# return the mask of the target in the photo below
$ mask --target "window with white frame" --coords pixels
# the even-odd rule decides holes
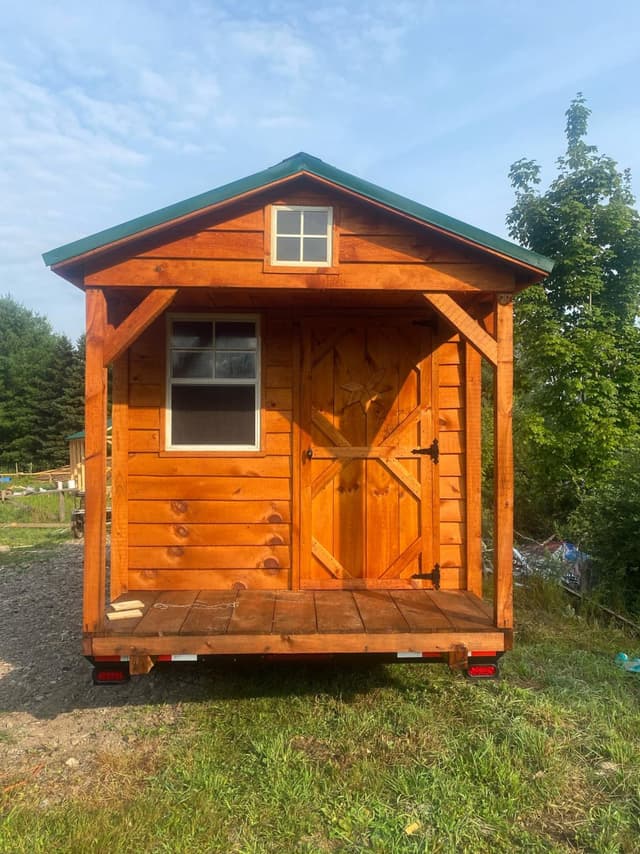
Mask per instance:
[[[281,265],[293,265],[330,266],[332,255],[332,207],[296,206],[272,206],[272,235],[271,258],[272,264]]]
[[[255,450],[259,449],[260,407],[259,321],[257,317],[236,316],[170,315],[168,333],[167,448],[177,450]]]

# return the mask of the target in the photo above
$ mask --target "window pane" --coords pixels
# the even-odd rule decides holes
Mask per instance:
[[[305,237],[303,241],[303,258],[302,260],[311,262],[316,261],[327,262],[327,238],[309,238]]]
[[[172,376],[175,378],[213,378],[213,351],[172,351]]]
[[[300,261],[300,238],[290,237],[278,237],[277,240],[276,252],[278,261]]]
[[[212,336],[213,332],[213,324],[209,321],[198,321],[183,320],[179,321],[174,321],[172,325],[172,346],[188,348],[191,347],[208,347],[212,346],[213,340]]]
[[[301,234],[301,211],[296,211],[278,210],[276,214],[276,234]]]
[[[304,233],[311,235],[326,235],[328,228],[328,213],[325,211],[305,211],[304,216]]]
[[[172,445],[248,445],[252,446],[256,445],[255,422],[255,386],[172,386]]]
[[[255,378],[256,374],[256,356],[255,352],[225,352],[217,351],[215,361],[217,378]]]
[[[257,345],[256,331],[255,324],[251,322],[218,321],[216,324],[216,347],[222,349],[255,349]]]

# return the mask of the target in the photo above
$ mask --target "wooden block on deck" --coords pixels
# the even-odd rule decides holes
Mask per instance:
[[[129,619],[141,618],[143,616],[143,612],[140,608],[136,608],[123,611],[108,612],[106,616],[109,621],[119,621]]]
[[[135,632],[140,621],[143,617],[143,613],[138,616],[134,616],[133,612],[125,610],[120,612],[122,616],[117,621],[113,622],[105,617],[103,629],[110,634],[126,635]],[[112,608],[116,606],[121,602],[130,602],[132,594],[137,602],[141,602],[143,606],[141,610],[143,611],[150,608],[158,597],[159,592],[154,590],[142,591],[136,590],[134,594],[128,592],[110,604]]]
[[[128,600],[124,599],[119,599],[119,600],[112,602],[110,607],[117,612],[144,609],[145,603],[139,599]]]

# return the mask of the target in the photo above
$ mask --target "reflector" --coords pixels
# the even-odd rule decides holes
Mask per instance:
[[[467,673],[469,677],[478,677],[491,678],[497,676],[497,666],[494,664],[473,664],[468,667]]]
[[[120,682],[127,681],[129,677],[127,671],[120,669],[109,670],[96,668],[93,675],[94,683],[98,684]]]

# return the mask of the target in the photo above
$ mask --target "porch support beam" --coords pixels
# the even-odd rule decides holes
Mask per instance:
[[[422,295],[426,302],[431,306],[480,352],[492,365],[496,366],[498,361],[498,346],[496,340],[483,329],[471,315],[466,311],[450,296],[444,293],[437,293],[423,292]]]
[[[497,364],[495,368],[494,414],[494,623],[498,629],[511,629],[513,625],[513,529],[514,487],[512,422],[513,394],[513,301],[509,295],[497,295],[495,311],[495,326],[498,354]]]
[[[465,341],[465,404],[464,411],[466,438],[465,465],[466,485],[467,495],[472,498],[466,502],[466,549],[467,589],[482,599],[482,473],[481,469],[482,445],[482,357],[470,343]]]
[[[107,319],[105,295],[100,288],[86,288],[86,362],[85,385],[86,394],[85,415],[85,533],[83,591],[83,628],[85,633],[94,632],[100,627],[105,611],[106,546],[106,436],[107,372],[104,366],[104,342]]]
[[[125,351],[172,302],[177,292],[177,288],[170,288],[162,289],[158,288],[151,291],[131,312],[117,327],[107,331],[104,344],[103,364],[106,366],[117,360]]]

